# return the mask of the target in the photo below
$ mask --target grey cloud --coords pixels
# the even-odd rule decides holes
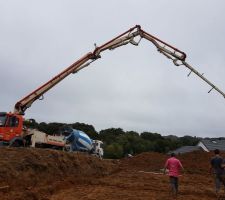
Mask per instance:
[[[142,25],[143,29],[186,52],[188,56],[187,61],[219,87],[225,91],[224,66],[225,60],[224,56],[225,48],[224,30],[225,18],[224,13],[225,3],[221,1],[190,0],[180,1],[149,1],[145,0],[137,1],[101,1],[71,1],[12,1],[0,1],[0,23],[1,27],[0,42],[0,79],[4,86],[0,88],[1,93],[0,104],[1,110],[7,111],[12,110],[15,103],[22,98],[57,74],[85,54],[94,49],[94,43],[100,45],[137,24]],[[175,67],[172,62],[168,60],[158,53],[153,45],[146,41],[141,41],[140,47],[125,46],[110,52],[104,52],[101,59],[95,62],[89,67],[74,75],[69,76],[46,94],[44,101],[34,103],[32,107],[27,110],[26,117],[49,122],[53,121],[66,122],[78,121],[92,124],[99,130],[111,127],[120,127],[126,130],[147,131],[158,132],[164,134],[175,134],[180,136],[186,134],[201,136],[223,136],[225,128],[224,122],[225,115],[224,98],[214,91],[207,93],[210,87],[193,74],[187,78],[189,71],[183,67]]]

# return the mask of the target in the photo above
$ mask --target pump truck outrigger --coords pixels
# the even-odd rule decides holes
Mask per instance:
[[[17,145],[23,145],[30,144],[30,141],[32,133],[25,129],[23,125],[24,120],[23,116],[25,113],[26,109],[30,107],[35,100],[39,99],[43,99],[43,95],[49,90],[69,75],[75,73],[84,68],[88,66],[93,62],[101,58],[101,53],[106,50],[112,50],[124,45],[131,44],[137,47],[143,38],[147,40],[153,44],[157,49],[161,53],[169,59],[171,59],[176,66],[182,65],[191,70],[188,76],[193,72],[211,86],[210,93],[213,89],[219,92],[225,99],[225,94],[201,74],[185,61],[186,59],[186,54],[178,49],[165,42],[150,34],[141,29],[141,25],[136,25],[125,32],[116,37],[104,44],[98,47],[96,47],[94,51],[88,53],[75,62],[63,71],[22,99],[15,104],[14,111],[9,113],[5,112],[0,112],[0,138],[1,144],[4,144],[12,146]]]

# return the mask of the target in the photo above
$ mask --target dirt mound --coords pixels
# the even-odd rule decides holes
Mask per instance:
[[[165,161],[167,157],[167,155],[153,152],[144,152],[146,153],[142,153],[130,158],[125,158],[120,160],[120,168],[123,170],[135,170],[135,171],[139,170],[150,171],[148,170],[157,171],[164,167]]]
[[[102,160],[90,155],[79,153],[70,153],[54,150],[26,148],[0,148],[0,200],[80,200],[84,199],[113,200],[115,199],[144,200],[150,199],[155,200],[160,200],[171,199],[168,192],[168,177],[160,173],[147,173],[150,172],[159,172],[164,166],[166,160],[169,156],[164,154],[148,152],[137,155],[131,158],[125,158],[118,160]],[[213,154],[199,151],[177,156],[182,162],[187,173],[180,177],[180,200],[184,200],[188,199],[197,200],[201,199],[208,200],[215,199],[213,188],[213,177],[209,175],[209,162]]]
[[[57,184],[63,181],[67,180],[67,184],[72,183],[80,183],[89,179],[94,179],[92,178],[109,174],[114,170],[112,162],[101,160],[99,158],[82,153],[71,153],[54,150],[26,148],[0,148],[0,192],[4,192],[8,188],[9,192],[24,191],[25,195],[14,195],[14,200],[16,196],[17,196],[17,199],[35,199],[38,197],[34,197],[29,193],[36,188],[41,188],[43,185],[46,190],[45,186],[49,186],[48,190],[54,190],[53,186],[57,188]]]
[[[166,159],[168,159],[169,155],[151,152],[146,152],[135,156],[131,158],[125,158],[120,160],[120,168],[124,170],[135,170],[154,171],[158,171],[164,167]],[[186,173],[195,174],[207,174],[209,173],[210,163],[210,159],[212,158],[213,154],[212,152],[209,153],[201,151],[194,151],[194,152],[178,155],[177,158],[180,159],[185,169]],[[224,157],[225,157],[225,154],[220,154]]]

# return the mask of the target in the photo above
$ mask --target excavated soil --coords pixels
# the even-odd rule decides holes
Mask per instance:
[[[168,176],[162,174],[161,171],[168,156],[163,154],[155,153],[143,153],[130,158],[126,158],[119,160],[100,160],[99,158],[82,153],[71,153],[54,150],[26,148],[0,148],[0,200],[96,200],[114,200],[118,199],[123,200],[162,200],[173,199],[169,193]],[[209,200],[216,199],[213,188],[214,184],[212,175],[209,174],[209,161],[213,154],[199,151],[178,156],[182,163],[186,172],[179,177],[180,184],[178,200]],[[221,193],[221,200],[225,199]]]

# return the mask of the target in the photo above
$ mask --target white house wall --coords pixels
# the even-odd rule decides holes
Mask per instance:
[[[196,145],[199,146],[204,150],[204,151],[209,152],[209,151],[206,147],[202,142],[200,142]]]

